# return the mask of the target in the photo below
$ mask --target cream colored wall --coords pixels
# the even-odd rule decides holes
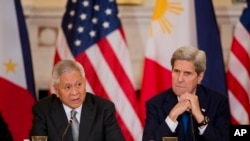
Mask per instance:
[[[24,5],[27,5],[37,7],[63,7],[65,5],[66,1],[67,0],[21,0]]]
[[[30,5],[42,7],[63,7],[65,5],[66,1],[67,0],[22,0],[23,4],[28,5]],[[213,0],[214,5],[230,5],[232,4],[232,0]],[[141,0],[143,5],[154,5],[154,2],[157,0]],[[138,0],[127,0],[127,1],[131,2],[136,1],[134,2],[138,2]],[[119,3],[119,1],[124,2],[125,0],[117,0]]]

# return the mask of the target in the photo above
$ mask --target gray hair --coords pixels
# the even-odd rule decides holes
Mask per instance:
[[[192,61],[194,64],[196,73],[199,75],[200,73],[205,72],[206,68],[206,55],[204,51],[200,50],[197,48],[189,46],[183,46],[179,48],[173,53],[171,60],[171,65],[173,69],[174,65],[174,62],[177,60],[183,60]]]
[[[60,76],[65,73],[69,72],[73,70],[79,71],[81,76],[84,77],[85,77],[85,72],[83,67],[79,62],[72,60],[63,60],[59,62],[54,66],[54,67],[52,71],[52,85],[55,85],[60,83]]]

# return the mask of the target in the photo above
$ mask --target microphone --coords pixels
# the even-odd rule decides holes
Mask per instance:
[[[70,127],[73,120],[73,117],[71,117],[67,125],[67,126],[64,131],[62,135],[62,141],[64,141],[64,138],[67,132],[69,127]]]

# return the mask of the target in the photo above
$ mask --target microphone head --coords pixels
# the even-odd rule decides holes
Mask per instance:
[[[72,123],[73,119],[73,117],[71,117],[69,121],[69,123]]]

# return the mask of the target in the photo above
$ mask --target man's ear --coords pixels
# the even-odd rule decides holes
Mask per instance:
[[[53,85],[54,90],[53,90],[55,95],[58,97],[59,97],[58,92],[58,86],[57,85]]]
[[[204,77],[204,72],[201,72],[198,77],[198,83],[200,84]]]

